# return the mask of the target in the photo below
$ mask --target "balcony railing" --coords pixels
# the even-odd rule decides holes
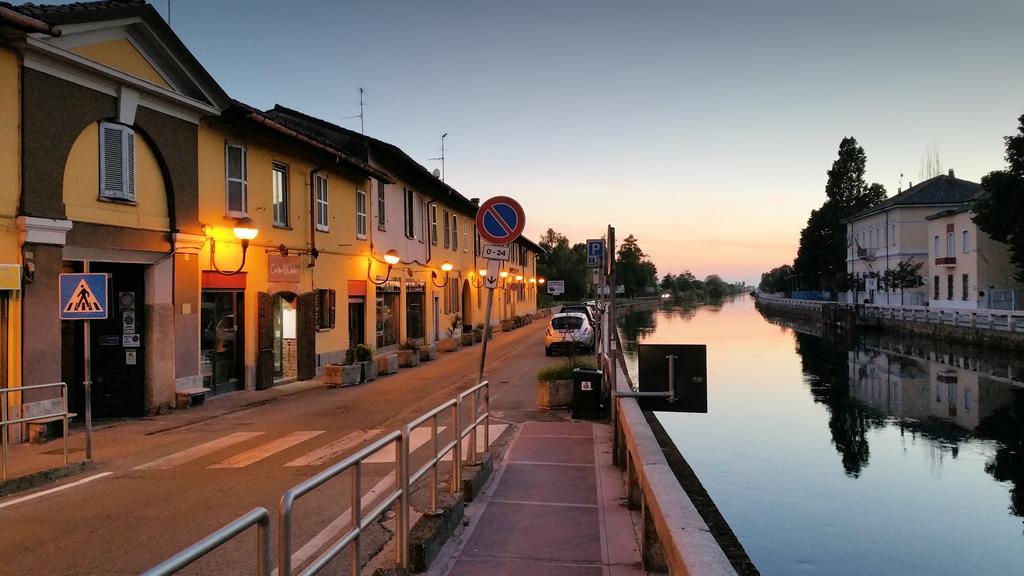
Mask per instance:
[[[935,265],[940,266],[956,266],[956,256],[948,256],[946,257],[939,257],[935,258]]]

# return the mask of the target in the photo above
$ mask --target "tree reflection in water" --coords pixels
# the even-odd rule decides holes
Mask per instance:
[[[1016,389],[1012,391],[1012,400],[996,408],[993,413],[982,419],[976,430],[980,436],[995,440],[1000,444],[993,458],[986,463],[985,470],[997,480],[1012,483],[1010,493],[1011,497],[1010,512],[1017,516],[1024,516],[1024,390]]]

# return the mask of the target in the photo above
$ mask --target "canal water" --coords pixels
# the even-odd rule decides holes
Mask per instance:
[[[637,343],[702,343],[708,346],[708,414],[657,413],[660,420],[763,575],[960,574],[1024,574],[1024,385],[1024,368],[1001,356],[985,357],[930,343],[868,335],[855,342],[832,342],[815,335],[816,326],[798,326],[762,316],[748,295],[725,303],[692,308],[670,307],[627,315],[620,325],[629,368],[635,380]]]

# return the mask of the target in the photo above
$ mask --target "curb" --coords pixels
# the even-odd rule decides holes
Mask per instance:
[[[61,467],[49,469],[5,481],[0,483],[0,497],[36,488],[56,480],[95,468],[92,460],[84,460]]]

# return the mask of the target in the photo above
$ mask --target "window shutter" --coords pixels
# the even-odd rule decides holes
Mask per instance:
[[[316,313],[315,322],[317,329],[322,330],[334,329],[336,316],[336,291],[333,289],[318,289],[316,293]]]
[[[226,175],[227,187],[226,192],[227,210],[228,216],[241,217],[246,216],[246,147],[228,144],[226,148]]]
[[[135,200],[135,178],[134,131],[125,126],[111,123],[101,123],[100,128],[101,171],[100,180],[101,184],[100,197],[109,199],[128,200]]]

